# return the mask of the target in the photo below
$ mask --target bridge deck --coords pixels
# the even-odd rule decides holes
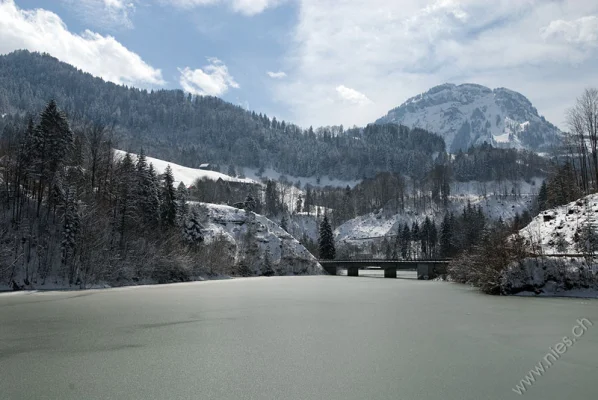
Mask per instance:
[[[417,269],[418,279],[425,279],[433,278],[440,274],[446,273],[446,266],[451,261],[446,259],[432,260],[377,260],[318,260],[323,267],[330,275],[337,275],[337,268],[347,268],[347,276],[358,276],[358,270],[370,267],[378,267],[385,270],[385,278],[396,278],[397,274],[397,270]]]

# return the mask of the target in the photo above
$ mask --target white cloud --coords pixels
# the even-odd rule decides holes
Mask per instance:
[[[163,3],[183,8],[191,8],[199,6],[205,6],[225,3],[234,11],[250,16],[258,14],[269,8],[275,7],[284,0],[161,0]]]
[[[460,83],[471,82],[493,87],[507,87],[525,94],[549,120],[562,126],[564,111],[563,102],[572,103],[585,85],[598,81],[598,70],[591,67],[598,63],[597,46],[588,46],[594,39],[593,21],[582,17],[598,15],[598,3],[594,0],[499,0],[490,2],[475,0],[396,0],[368,0],[367,4],[361,0],[299,0],[298,24],[293,31],[293,42],[286,57],[285,71],[289,74],[289,79],[277,82],[274,91],[276,100],[286,103],[292,112],[286,117],[302,125],[357,124],[362,125],[373,121],[408,98],[441,83],[449,82]],[[337,82],[344,82],[355,88],[366,88],[371,103],[365,105],[347,101],[338,104]],[[567,41],[548,38],[546,28],[555,20],[576,21]],[[563,91],[557,92],[550,87],[558,87]]]
[[[287,75],[285,72],[281,71],[276,72],[268,71],[267,70],[267,75],[272,78],[275,79],[282,79],[287,77]]]
[[[583,44],[591,46],[598,46],[598,17],[594,16],[586,16],[578,19],[569,21],[563,20],[559,20],[551,21],[549,25],[542,30],[542,34],[545,39],[562,39],[568,42],[578,44]]]
[[[341,99],[357,105],[365,105],[371,103],[371,100],[367,96],[360,92],[354,89],[347,87],[343,85],[336,86],[337,93]]]
[[[133,24],[131,20],[131,16],[135,10],[135,4],[138,0],[131,0],[127,1],[123,0],[61,0],[70,7],[87,23],[97,27],[106,28],[133,28]]]
[[[91,74],[119,84],[139,85],[144,86],[165,84],[160,70],[152,67],[142,60],[139,55],[129,50],[111,36],[106,36],[87,30],[80,34],[72,34],[58,15],[44,9],[26,10],[19,9],[12,0],[1,0],[0,5],[0,53],[6,53],[19,49],[27,49],[33,51],[46,52]]]
[[[229,74],[227,66],[223,62],[216,58],[208,58],[209,65],[193,70],[188,67],[181,69],[179,67],[180,77],[180,86],[187,92],[199,95],[205,95],[220,96],[227,92],[231,88],[238,88],[240,87],[233,77]]]

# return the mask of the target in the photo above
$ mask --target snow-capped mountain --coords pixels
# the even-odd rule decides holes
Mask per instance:
[[[454,153],[461,149],[466,150],[469,146],[486,142],[495,146],[505,147],[524,148],[537,151],[547,148],[558,142],[562,132],[540,115],[527,98],[519,93],[503,88],[492,89],[476,84],[445,84],[432,88],[427,92],[411,98],[400,106],[390,111],[375,123],[397,123],[410,127],[418,127],[439,134],[445,139],[447,150]]]

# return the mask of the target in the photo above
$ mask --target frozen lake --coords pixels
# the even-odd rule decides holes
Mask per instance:
[[[466,400],[524,398],[531,399],[595,399],[598,370],[598,300],[502,297],[485,296],[463,286],[447,283],[397,279],[314,276],[260,278],[90,291],[0,295],[0,397],[4,399],[315,399],[381,399]],[[565,336],[569,336],[581,317],[594,323],[521,397],[511,390]]]

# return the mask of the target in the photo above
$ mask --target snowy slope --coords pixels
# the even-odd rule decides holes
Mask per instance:
[[[520,231],[520,235],[533,247],[536,252],[544,254],[553,254],[558,253],[577,254],[586,251],[588,244],[588,228],[598,229],[598,194],[593,194],[565,205],[544,211],[534,218],[530,224]]]
[[[432,88],[427,92],[413,97],[381,118],[375,123],[397,123],[411,127],[418,127],[441,135],[445,140],[448,150],[453,153],[461,149],[465,150],[471,145],[487,142],[496,146],[523,148],[534,150],[545,148],[558,141],[561,132],[553,125],[540,116],[529,100],[519,93],[504,88],[492,89],[474,84],[445,84]]]
[[[275,270],[279,270],[279,274],[320,274],[324,271],[313,255],[292,236],[266,217],[253,213],[249,213],[233,207],[204,203],[194,203],[207,213],[203,222],[207,241],[211,241],[220,236],[225,238],[232,245],[230,250],[235,256],[236,260],[244,256],[245,247],[244,238],[250,228],[254,230],[260,253],[261,262],[258,262],[254,265],[250,266],[256,274],[260,274],[266,249],[269,249]]]
[[[331,178],[324,176],[320,177],[319,182],[317,176],[305,177],[300,177],[283,174],[271,168],[265,168],[264,172],[260,175],[258,175],[258,169],[246,167],[242,169],[245,176],[254,180],[259,181],[263,179],[269,179],[277,181],[282,180],[286,180],[293,184],[300,183],[299,187],[304,187],[307,185],[314,187],[320,187],[322,188],[327,186],[344,188],[348,186],[353,187],[360,183],[362,180],[342,180]]]
[[[152,164],[158,174],[162,174],[169,164],[171,168],[177,185],[181,182],[188,186],[192,185],[196,179],[205,179],[217,181],[219,179],[232,182],[257,183],[256,181],[249,179],[244,179],[232,177],[228,175],[213,171],[203,170],[186,167],[170,162],[146,156],[148,164]],[[124,157],[127,152],[115,149],[115,157]],[[130,153],[135,162],[137,158],[137,155]]]
[[[528,250],[538,254],[548,255],[548,257],[530,257],[509,266],[503,273],[501,280],[502,291],[507,294],[550,296],[583,297],[591,297],[598,298],[598,265],[595,257],[550,257],[549,254],[578,254],[591,251],[591,231],[596,232],[598,217],[598,194],[593,194],[559,207],[544,211],[534,218],[530,224],[518,232],[523,238]]]
[[[531,207],[534,199],[541,184],[542,177],[531,180],[534,184],[521,181],[484,182],[471,181],[467,182],[452,182],[451,187],[451,194],[448,210],[459,214],[469,201],[474,206],[481,206],[486,216],[492,219],[501,218],[506,221],[512,219],[517,213],[520,215]],[[352,219],[339,226],[335,231],[336,242],[350,242],[354,244],[360,243],[352,239],[357,239],[395,234],[399,224],[423,222],[427,216],[439,223],[443,218],[445,210],[439,207],[430,207],[424,212],[413,208],[408,201],[404,212],[398,213],[387,210],[382,210]]]

